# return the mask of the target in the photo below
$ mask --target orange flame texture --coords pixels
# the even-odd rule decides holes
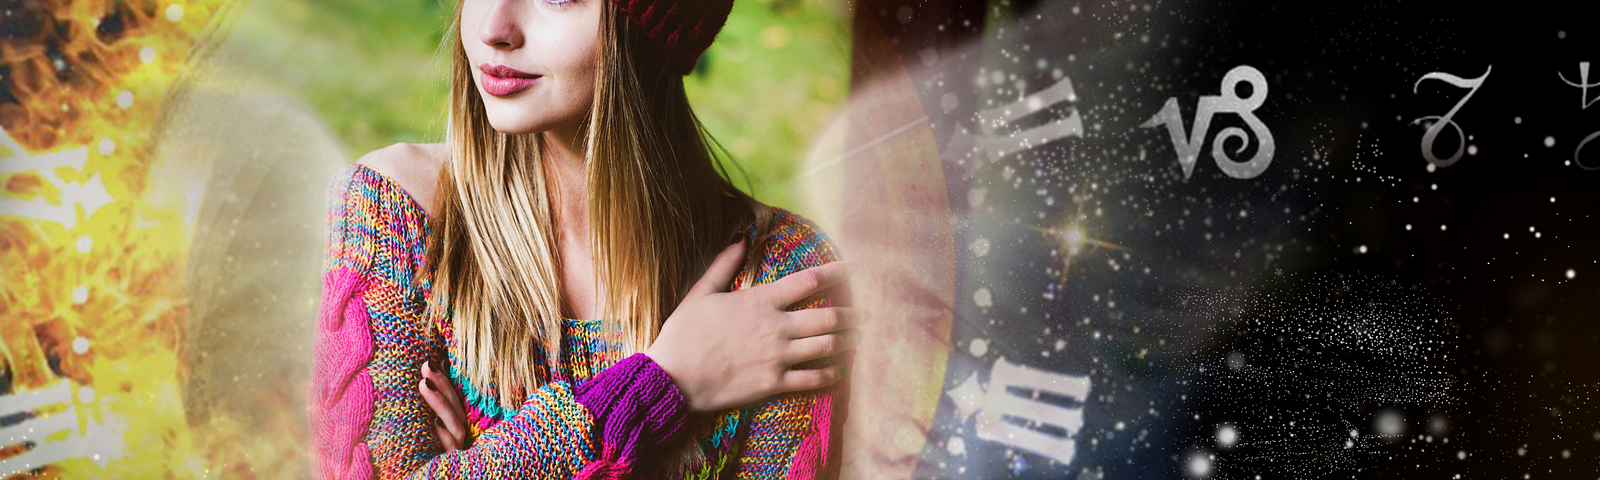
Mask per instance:
[[[260,423],[186,412],[182,386],[186,371],[184,341],[190,308],[184,272],[195,225],[185,218],[186,205],[147,191],[156,157],[154,140],[167,98],[181,82],[191,59],[223,30],[234,0],[0,0],[0,212],[0,433],[64,418],[59,431],[19,442],[0,434],[0,477],[187,478],[285,476],[303,462],[303,426],[292,413],[302,406],[292,395],[262,400],[261,411],[276,416],[264,432]],[[42,405],[24,406],[27,398],[46,398]]]

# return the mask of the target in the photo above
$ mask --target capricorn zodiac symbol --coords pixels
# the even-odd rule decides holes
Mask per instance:
[[[1272,161],[1275,145],[1271,131],[1252,112],[1262,105],[1267,95],[1268,89],[1263,74],[1251,66],[1238,66],[1226,73],[1221,83],[1221,96],[1204,95],[1199,98],[1192,131],[1186,134],[1177,99],[1170,96],[1161,110],[1140,126],[1146,128],[1167,125],[1185,180],[1189,178],[1198,159],[1198,153],[1209,127],[1212,116],[1217,113],[1233,113],[1239,115],[1259,141],[1255,155],[1246,161],[1236,161],[1226,153],[1224,145],[1228,139],[1238,138],[1243,142],[1232,153],[1241,153],[1249,144],[1250,137],[1237,127],[1227,127],[1217,134],[1212,143],[1211,156],[1223,173],[1233,178],[1244,179],[1254,178],[1266,170]],[[1251,93],[1243,99],[1238,96],[1237,85],[1242,82],[1251,86]]]

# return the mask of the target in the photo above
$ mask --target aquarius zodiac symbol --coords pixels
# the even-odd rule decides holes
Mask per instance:
[[[1251,66],[1238,66],[1226,73],[1221,83],[1220,96],[1205,95],[1199,98],[1192,131],[1186,134],[1177,99],[1170,96],[1161,110],[1139,127],[1146,128],[1166,125],[1171,136],[1185,180],[1189,178],[1198,159],[1198,155],[1212,118],[1217,113],[1231,113],[1239,115],[1259,141],[1255,155],[1246,161],[1236,161],[1227,154],[1224,146],[1228,139],[1239,138],[1243,143],[1232,152],[1238,154],[1248,147],[1250,137],[1237,127],[1226,127],[1214,137],[1211,152],[1212,158],[1226,175],[1240,179],[1254,178],[1266,170],[1272,161],[1275,145],[1271,132],[1252,112],[1261,106],[1267,96],[1268,88],[1262,73]],[[1251,86],[1251,93],[1245,98],[1238,97],[1237,85],[1242,82]]]
[[[1423,75],[1414,86],[1414,95],[1422,82],[1431,79],[1443,81],[1457,87],[1469,89],[1468,93],[1464,96],[1443,116],[1427,116],[1416,119],[1411,123],[1416,124],[1426,122],[1427,127],[1421,142],[1421,148],[1424,158],[1436,167],[1447,167],[1459,160],[1465,150],[1466,136],[1460,126],[1451,119],[1482,85],[1492,70],[1492,64],[1481,77],[1466,79],[1442,72],[1433,72]],[[1458,139],[1458,144],[1454,152],[1449,158],[1441,160],[1433,152],[1433,144],[1445,125],[1455,129]]]

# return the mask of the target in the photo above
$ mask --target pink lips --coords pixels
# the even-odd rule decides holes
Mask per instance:
[[[524,72],[502,65],[483,64],[478,67],[482,73],[480,77],[480,85],[488,94],[496,96],[507,96],[530,87],[542,76]]]

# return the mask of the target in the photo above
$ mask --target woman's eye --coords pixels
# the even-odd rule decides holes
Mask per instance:
[[[571,6],[571,4],[575,3],[575,0],[541,0],[549,6],[557,9],[564,8]]]

